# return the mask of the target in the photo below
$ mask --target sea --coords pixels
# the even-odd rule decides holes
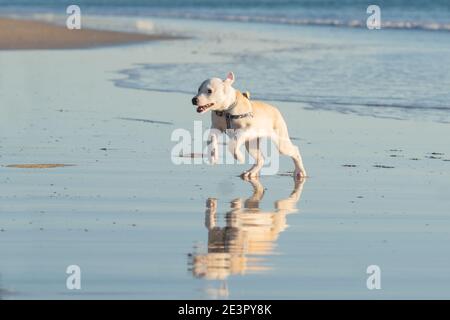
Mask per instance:
[[[283,0],[279,1],[259,0],[241,1],[237,0],[215,1],[198,0],[176,1],[136,0],[77,0],[77,4],[85,15],[97,18],[88,20],[92,26],[99,28],[127,29],[131,18],[142,32],[153,32],[153,21],[159,21],[158,25],[165,25],[165,20],[177,21],[170,30],[203,40],[206,45],[199,45],[211,55],[223,59],[189,63],[185,61],[163,64],[145,63],[121,72],[127,77],[115,83],[119,86],[147,90],[184,92],[189,93],[196,92],[192,85],[192,79],[199,81],[210,76],[222,76],[229,68],[235,72],[245,90],[250,90],[253,97],[265,100],[299,102],[306,103],[309,108],[387,118],[429,120],[444,123],[450,123],[450,1],[400,0],[369,2],[360,0]],[[49,20],[54,16],[64,16],[66,7],[74,1],[42,0],[0,0],[1,14],[17,17],[31,15]],[[218,45],[207,45],[221,30],[234,30],[237,38],[229,40],[224,50]],[[381,29],[367,29],[367,19],[372,15],[366,9],[373,3],[380,8]],[[251,41],[239,37],[247,31],[253,32]],[[253,41],[251,48],[244,45]],[[209,23],[205,28],[200,22]],[[211,27],[215,22],[220,28]]]

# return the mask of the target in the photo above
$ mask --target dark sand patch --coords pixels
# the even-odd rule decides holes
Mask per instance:
[[[380,165],[373,165],[373,167],[378,168],[390,169],[395,168],[394,166]]]
[[[26,168],[37,169],[56,168],[60,167],[75,166],[72,164],[10,164],[12,165],[8,165],[5,167],[14,168]]]
[[[143,122],[147,123],[158,124],[173,125],[173,122],[160,121],[156,120],[145,119],[133,118],[118,118],[122,120],[135,121]]]
[[[342,167],[346,167],[351,168],[357,167],[357,165],[353,164],[343,164]]]
[[[198,153],[190,153],[186,154],[180,154],[179,157],[188,158],[201,158],[206,157],[206,155]]]
[[[426,156],[425,157],[425,158],[432,159],[442,159],[445,154],[441,152],[431,152]]]
[[[104,148],[100,148],[99,150],[104,151],[110,151],[119,150],[116,148],[110,148],[102,147]]]

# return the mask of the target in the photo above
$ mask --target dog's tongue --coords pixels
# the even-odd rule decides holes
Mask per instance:
[[[203,106],[199,106],[197,109],[197,112],[200,113],[204,110],[204,107]]]

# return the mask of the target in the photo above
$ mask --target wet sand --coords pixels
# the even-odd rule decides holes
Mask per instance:
[[[40,169],[57,168],[61,167],[72,166],[68,164],[10,164],[12,165],[8,165],[5,167],[12,168],[18,168],[27,169],[25,168],[32,169]]]
[[[0,50],[62,49],[87,48],[95,47],[116,45],[158,40],[168,40],[178,38],[169,35],[159,34],[146,34],[122,32],[94,30],[88,29],[74,30],[70,30],[64,27],[36,21],[19,20],[4,18],[0,18]]]
[[[24,52],[0,51],[0,81],[3,92],[0,125],[0,297],[8,299],[208,299],[343,299],[444,298],[449,296],[450,239],[449,198],[450,165],[449,126],[442,123],[374,118],[307,109],[308,105],[301,103],[273,102],[284,115],[295,144],[300,147],[310,179],[297,186],[288,172],[293,170],[291,159],[282,157],[278,175],[260,177],[258,184],[242,180],[237,176],[250,165],[175,165],[170,155],[175,143],[170,137],[176,128],[194,133],[194,120],[202,122],[205,129],[210,125],[210,115],[198,116],[190,102],[192,95],[117,88],[113,79],[124,77],[118,71],[141,62],[164,63],[186,59],[186,45],[197,46],[196,40],[163,42],[157,46],[147,44],[86,50]],[[82,291],[66,290],[66,267],[75,264],[81,267],[82,273]],[[382,269],[382,290],[368,290],[366,268],[375,264]],[[75,166],[48,168],[5,167],[12,164],[71,164]],[[184,151],[187,160],[201,160],[201,150]],[[195,55],[191,58],[201,62],[203,57]],[[193,93],[199,84],[192,82]]]

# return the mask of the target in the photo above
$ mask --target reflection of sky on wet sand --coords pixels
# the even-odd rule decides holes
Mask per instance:
[[[116,88],[110,80],[118,78],[117,71],[131,68],[139,63],[173,63],[177,61],[211,61],[204,46],[195,55],[190,49],[202,41],[194,40],[118,48],[74,51],[1,52],[2,116],[0,120],[0,164],[61,163],[76,166],[42,169],[0,167],[0,231],[0,271],[2,279],[3,298],[115,298],[184,299],[223,296],[228,288],[231,299],[255,299],[438,298],[449,297],[449,267],[449,163],[448,125],[424,121],[398,121],[305,109],[305,104],[276,102],[304,155],[306,168],[311,175],[301,199],[302,214],[286,215],[287,230],[279,233],[276,241],[259,241],[245,217],[252,212],[243,199],[240,203],[241,209],[229,208],[231,199],[250,196],[251,185],[235,177],[245,168],[238,165],[205,166],[191,165],[176,166],[170,161],[171,133],[176,127],[192,131],[194,120],[202,120],[205,127],[210,126],[210,119],[196,114],[190,103],[191,95]],[[205,200],[209,198],[217,198],[216,226],[227,227],[226,217],[236,210],[243,213],[229,225],[246,227],[234,241],[227,254],[245,255],[247,267],[261,268],[241,275],[222,268],[219,273],[226,277],[216,290],[217,281],[199,280],[187,271],[186,253],[208,255],[208,230],[204,227]],[[259,207],[276,211],[271,203],[289,195],[294,186],[291,177],[265,175],[260,182],[268,189]],[[338,42],[364,35],[358,31],[321,28],[298,28],[295,35],[300,42],[310,35],[320,43],[332,37]],[[79,264],[83,271],[83,290],[77,293],[68,292],[65,286],[67,265]],[[381,265],[384,289],[376,292],[366,289],[366,269],[369,264]],[[245,72],[235,70],[238,79],[237,88],[251,91],[256,100],[260,78],[245,82]],[[259,34],[283,36],[285,29],[251,25]],[[402,32],[386,31],[373,37],[401,39]],[[258,249],[272,249],[270,254],[249,254],[249,240]],[[280,172],[292,169],[290,159],[281,158]],[[249,31],[228,23],[241,38]],[[189,79],[187,86],[195,90],[199,79]],[[325,65],[310,63],[310,73],[317,67],[328,70]],[[193,241],[202,241],[205,245],[193,251]],[[200,23],[207,31],[212,23]],[[263,223],[273,222],[267,213]],[[224,73],[232,65],[223,63]],[[270,235],[270,228],[264,226],[263,231]],[[244,247],[237,250],[238,239]],[[413,33],[424,39],[425,33]],[[317,89],[328,87],[322,82]],[[231,229],[227,236],[236,235]]]
[[[296,181],[292,193],[286,198],[278,200],[274,203],[273,211],[266,211],[259,208],[260,202],[264,195],[264,187],[258,179],[248,180],[253,189],[253,194],[247,199],[237,198],[230,201],[230,208],[220,220],[220,212],[226,210],[218,208],[218,202],[216,198],[208,198],[206,202],[205,225],[208,232],[208,239],[207,248],[195,247],[193,253],[189,254],[189,266],[194,277],[212,280],[225,280],[230,276],[264,272],[271,269],[265,263],[269,256],[276,253],[276,242],[280,234],[288,227],[287,220],[287,215],[297,211],[297,205],[302,192],[304,181]],[[227,292],[226,283],[215,292],[223,295]]]

